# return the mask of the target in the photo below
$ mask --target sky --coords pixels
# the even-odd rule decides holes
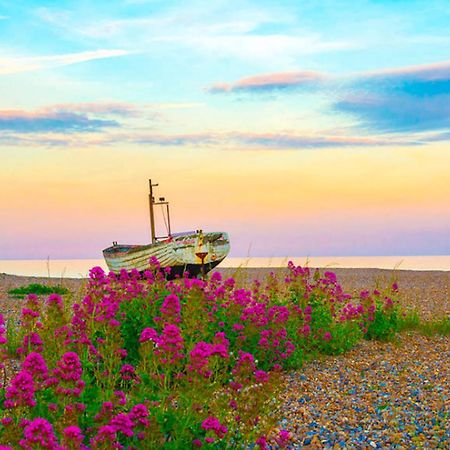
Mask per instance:
[[[0,259],[101,258],[101,250],[115,241],[126,243],[149,243],[148,178],[159,184],[155,193],[171,202],[172,231],[197,230],[229,232],[232,256],[450,255],[450,3],[445,0],[329,0],[181,1],[169,0],[0,1]],[[164,233],[161,211],[157,211],[158,231]]]

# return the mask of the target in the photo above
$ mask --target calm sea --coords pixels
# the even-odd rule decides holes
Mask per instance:
[[[226,258],[218,267],[285,267],[291,259],[296,265],[303,265],[307,264],[312,267],[347,268],[370,268],[416,270],[437,270],[450,271],[450,255],[442,255],[440,256],[364,256],[352,257],[348,256],[342,257],[337,256],[323,257],[276,257]],[[0,273],[30,276],[45,276],[71,278],[87,277],[90,267],[99,266],[107,270],[104,259],[70,259],[56,260],[0,260]]]

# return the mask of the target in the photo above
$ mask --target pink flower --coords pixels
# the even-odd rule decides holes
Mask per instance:
[[[120,370],[120,373],[122,377],[122,379],[126,381],[131,380],[135,377],[135,369],[132,365],[128,364],[123,364]]]
[[[307,338],[311,332],[311,327],[307,324],[303,326],[302,332]]]
[[[205,371],[203,370],[208,364],[208,358],[212,355],[212,351],[213,345],[202,341],[195,344],[194,348],[190,351],[190,363],[188,367],[189,371],[194,371],[202,375],[205,375]]]
[[[269,381],[269,376],[266,371],[260,370],[256,370],[254,376],[255,374],[255,378],[256,382],[261,383],[265,383]]]
[[[141,335],[139,341],[141,343],[145,342],[150,340],[156,343],[158,342],[158,334],[155,329],[151,328],[145,328],[141,333]]]
[[[289,432],[285,430],[281,430],[279,433],[277,438],[276,439],[276,440],[279,446],[283,448],[287,446],[289,442],[290,438],[290,434]]]
[[[5,408],[10,408],[22,406],[28,406],[32,407],[36,405],[36,401],[34,399],[34,395],[35,391],[33,379],[31,375],[26,371],[22,370],[15,376],[11,382],[11,385],[6,388],[6,392],[5,396],[7,400],[4,402]]]
[[[112,425],[116,431],[116,432],[120,432],[126,436],[130,437],[134,435],[133,428],[134,426],[132,421],[128,415],[123,413],[119,413],[117,416],[113,417],[110,423],[111,427]]]
[[[195,439],[192,441],[192,445],[195,447],[199,447],[199,448],[203,446],[203,444],[200,439]]]
[[[48,369],[45,361],[43,357],[40,353],[34,352],[30,352],[32,353],[28,354],[22,366],[22,369],[28,372],[32,376],[34,380],[43,381],[47,378],[48,374]]]
[[[147,408],[144,404],[137,404],[135,405],[134,405],[129,414],[130,419],[132,420],[135,426],[140,425],[146,427],[150,426],[150,422],[148,418],[149,416],[149,412]]]
[[[123,391],[117,390],[119,391],[115,391],[114,394],[118,399],[118,404],[121,405],[125,405],[126,403],[126,395]]]
[[[46,420],[42,418],[36,418],[24,427],[24,439],[20,440],[20,444],[22,448],[31,450],[36,448],[36,444],[40,448],[53,450],[58,448],[58,442],[53,430],[52,425]]]
[[[78,446],[82,443],[84,437],[82,433],[80,428],[77,426],[74,425],[66,427],[63,431],[63,434],[66,442]]]
[[[217,437],[219,437],[221,440],[227,432],[228,431],[227,427],[221,424],[219,420],[215,417],[211,416],[209,417],[203,421],[201,427],[206,430],[213,430]]]
[[[332,339],[332,336],[330,332],[328,331],[324,333],[323,338],[324,340],[328,342],[329,341]]]
[[[260,447],[261,450],[265,450],[269,448],[267,444],[267,441],[265,437],[263,435],[256,440],[256,444]]]
[[[169,294],[164,300],[160,310],[163,315],[170,319],[174,319],[179,322],[179,315],[181,310],[181,306],[180,301],[177,295],[173,294]]]
[[[78,354],[74,352],[66,352],[62,357],[57,363],[57,367],[54,371],[55,375],[62,380],[67,381],[77,381],[81,378],[82,372],[82,366]]]
[[[59,309],[62,309],[63,305],[63,302],[61,296],[55,293],[54,293],[50,295],[47,300],[47,304],[50,308],[53,304],[54,305]]]
[[[220,272],[213,272],[210,279],[212,280],[210,281],[216,282],[220,282],[222,280],[222,276],[221,276]]]
[[[334,284],[337,282],[337,278],[335,273],[329,271],[324,273],[324,277],[330,282]]]

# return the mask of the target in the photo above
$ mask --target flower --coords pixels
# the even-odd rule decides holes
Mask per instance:
[[[5,400],[4,404],[6,408],[10,408],[22,406],[28,406],[32,407],[36,405],[36,402],[34,398],[35,389],[33,379],[30,373],[22,369],[11,381],[11,385],[7,387],[5,396],[7,400]]]
[[[66,427],[63,431],[64,439],[66,443],[75,444],[75,446],[79,446],[82,442],[84,437],[79,427],[74,425],[73,425]]]
[[[82,366],[78,354],[74,352],[66,352],[62,357],[57,363],[57,367],[54,371],[54,374],[60,379],[66,381],[77,381],[81,378],[82,372]]]
[[[134,435],[133,429],[134,425],[131,419],[128,414],[120,413],[111,419],[110,424],[114,428],[116,432],[120,432],[126,436],[130,437]]]
[[[259,383],[265,383],[269,381],[269,376],[266,371],[260,370],[258,370],[254,372],[255,380]]]
[[[285,447],[288,445],[290,438],[290,434],[288,431],[284,430],[280,430],[277,439],[276,437],[276,441],[281,448]]]
[[[213,416],[209,416],[208,418],[203,421],[201,427],[206,430],[213,430],[217,437],[221,438],[222,439],[227,432],[228,431],[227,427],[221,424],[218,418],[217,418]]]
[[[158,342],[158,334],[155,329],[151,328],[144,328],[146,329],[142,330],[139,342],[142,343],[150,340],[156,343]]]
[[[162,305],[160,309],[161,314],[168,319],[172,319],[176,321],[180,321],[179,315],[181,310],[181,306],[180,301],[177,295],[173,294],[169,294],[164,300]]]
[[[36,448],[36,443],[39,448],[55,450],[58,447],[58,442],[53,430],[52,425],[46,420],[42,418],[36,418],[25,426],[23,434],[24,434],[24,438],[19,442],[22,448],[29,450]]]
[[[43,357],[40,353],[34,352],[30,352],[32,353],[28,354],[22,366],[22,369],[28,372],[32,376],[34,380],[43,381],[47,378],[48,374],[48,369],[45,361]]]

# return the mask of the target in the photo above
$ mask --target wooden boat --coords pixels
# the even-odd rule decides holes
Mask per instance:
[[[170,225],[169,204],[163,196],[156,203],[153,193],[153,187],[158,186],[149,180],[150,191],[149,196],[150,221],[151,229],[151,243],[146,245],[137,245],[119,244],[115,242],[103,251],[104,258],[110,270],[117,273],[122,269],[128,270],[136,269],[141,272],[150,268],[149,259],[154,257],[158,260],[162,268],[170,267],[169,279],[177,276],[181,276],[187,271],[191,277],[200,274],[205,274],[216,266],[228,255],[230,248],[229,238],[227,232],[205,232],[201,230],[172,234]],[[165,206],[167,219],[164,217],[167,230],[167,236],[159,237],[155,236],[155,222],[154,207],[157,205]]]

